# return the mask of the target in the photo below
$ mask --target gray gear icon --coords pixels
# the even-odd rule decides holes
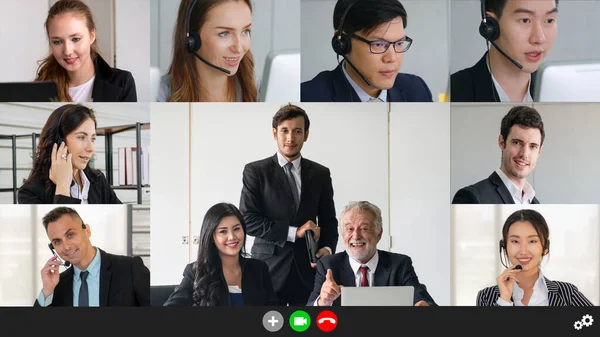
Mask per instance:
[[[583,323],[580,321],[576,321],[574,324],[574,328],[577,330],[581,330],[583,326]]]
[[[585,327],[588,327],[592,325],[594,320],[592,316],[588,314],[584,315],[581,321],[582,323]]]

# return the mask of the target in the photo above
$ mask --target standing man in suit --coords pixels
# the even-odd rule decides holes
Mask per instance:
[[[536,72],[544,59],[551,49],[557,34],[557,26],[558,0],[481,0],[481,12],[482,22],[479,29],[480,35],[492,45],[479,61],[474,66],[459,71],[451,75],[451,102],[531,102],[534,91]]]
[[[334,70],[321,72],[311,80],[301,84],[301,102],[432,102],[432,94],[423,79],[415,75],[399,73],[404,55],[411,45],[412,39],[406,35],[405,30],[407,26],[407,12],[398,0],[338,0],[335,6],[333,17],[334,36],[332,38],[332,47],[338,58],[342,56],[343,60]]]
[[[427,291],[426,286],[420,283],[409,256],[380,250],[377,249],[377,243],[381,240],[383,229],[381,211],[377,206],[367,201],[349,202],[342,213],[340,228],[342,232],[346,250],[342,252],[322,258],[317,262],[317,274],[315,278],[314,288],[308,301],[308,305],[326,306],[340,305],[341,286],[349,287],[388,286],[414,286],[414,298],[413,302],[415,306],[435,306],[436,304]]]
[[[41,271],[43,287],[34,305],[35,307],[60,306],[90,307],[119,306],[150,306],[150,273],[140,257],[132,257],[109,254],[98,248],[93,246],[90,241],[91,231],[89,224],[85,224],[74,209],[66,207],[57,207],[44,216],[43,223],[50,241],[50,248],[55,254],[44,266]],[[59,274],[59,268],[62,264],[69,269]],[[60,261],[59,256],[63,259],[64,263]]]
[[[527,182],[526,178],[534,169],[538,158],[541,153],[545,137],[544,124],[537,110],[527,106],[514,106],[502,120],[498,144],[502,152],[501,166],[487,178],[475,184],[462,188],[455,194],[452,203],[457,204],[538,204],[533,187]]]
[[[266,262],[271,274],[274,288],[280,305],[305,305],[313,285],[316,264],[310,264],[306,242],[306,232],[311,230],[318,243],[317,258],[334,253],[338,238],[336,214],[334,204],[332,182],[328,168],[302,157],[301,152],[304,142],[308,140],[310,122],[306,112],[300,107],[289,104],[282,107],[274,116],[272,122],[272,131],[278,147],[277,153],[271,157],[247,164],[243,172],[243,188],[241,193],[240,208],[247,226],[247,234],[256,237],[251,251],[252,257]]]

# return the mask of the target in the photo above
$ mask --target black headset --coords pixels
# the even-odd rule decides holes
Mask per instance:
[[[65,111],[62,111],[60,116],[58,120],[57,127],[58,138],[56,140],[56,145],[59,146],[64,142],[64,138],[62,134],[61,127],[62,120],[63,116],[65,113]]]
[[[201,46],[201,42],[200,37],[198,33],[194,31],[193,33],[191,30],[191,20],[193,10],[198,0],[193,0],[192,4],[189,10],[187,18],[186,44],[186,46],[188,51],[193,53],[199,50]]]
[[[350,52],[351,48],[351,40],[349,36],[343,33],[342,33],[344,25],[345,18],[352,6],[361,0],[355,0],[349,5],[343,13],[341,17],[339,26],[337,32],[332,39],[331,44],[332,42],[332,47],[336,54],[344,56]]]
[[[479,27],[479,32],[482,37],[489,41],[493,41],[497,40],[500,34],[500,29],[498,21],[494,18],[490,16],[486,15],[485,6],[486,3],[485,0],[481,0],[481,14],[482,20]]]

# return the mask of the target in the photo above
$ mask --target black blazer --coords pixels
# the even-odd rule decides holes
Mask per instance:
[[[242,297],[244,306],[273,306],[277,305],[277,299],[273,288],[271,279],[267,265],[263,262],[252,258],[246,258],[240,257],[240,263],[242,270]],[[195,272],[193,263],[189,263],[186,267],[183,273],[183,278],[180,284],[169,297],[163,306],[193,306],[193,286],[195,278]],[[219,291],[219,302],[218,306],[231,306],[231,301],[227,285],[221,269],[222,282]]]
[[[39,179],[27,182],[19,188],[18,195],[18,204],[80,204],[82,200],[68,196],[55,195],[55,188],[54,184],[50,193],[46,193],[45,181]],[[105,176],[100,170],[92,169],[88,167],[84,171],[90,183],[90,187],[88,195],[88,204],[122,204],[109,184]]]
[[[128,71],[110,67],[100,55],[97,55],[95,62],[95,78],[92,93],[92,102],[137,102],[137,96],[135,82],[132,74]]]
[[[334,70],[321,72],[311,80],[301,83],[301,102],[361,102],[359,97],[346,78],[340,64]],[[398,73],[392,88],[388,89],[387,94],[387,102],[432,102],[432,95],[430,90],[421,77],[410,74]]]
[[[499,97],[486,63],[487,51],[482,58],[472,67],[461,70],[451,75],[451,102],[497,102]],[[534,96],[536,73],[534,72],[531,76],[530,95]]]
[[[514,204],[513,198],[506,186],[496,172],[493,172],[489,177],[472,185],[462,188],[456,192],[452,201],[452,204]],[[538,198],[534,197],[531,204],[539,204]]]
[[[101,258],[100,285],[100,297],[99,302],[101,307],[112,306],[150,306],[150,273],[148,268],[143,264],[143,260],[138,256],[133,257],[109,254],[99,249]],[[73,286],[74,268],[72,267],[60,274],[60,279],[58,284],[54,290],[53,300],[50,306],[60,306],[73,307]],[[40,307],[36,299],[33,306]]]
[[[378,250],[379,259],[374,277],[373,286],[414,286],[414,303],[424,300],[431,306],[438,306],[428,293],[425,285],[420,283],[413,267],[411,258],[406,255],[388,252],[389,251]],[[313,290],[309,298],[307,305],[313,305],[316,299],[319,297],[321,289],[326,277],[327,269],[331,269],[333,278],[338,285],[349,287],[355,287],[356,283],[355,276],[349,262],[349,257],[345,251],[336,254],[323,257],[317,263],[317,272]],[[341,305],[341,299],[338,297],[333,304],[335,307]]]
[[[549,306],[594,306],[578,289],[575,285],[567,282],[557,281],[552,281],[544,277],[545,282],[548,288]],[[500,296],[499,287],[497,285],[485,288],[479,291],[477,295],[476,304],[478,306],[501,306],[496,302]]]
[[[296,213],[290,187],[284,169],[279,165],[276,153],[274,156],[245,165],[243,173],[243,186],[241,194],[240,209],[246,223],[247,234],[255,237],[251,252],[252,257],[265,261],[269,267],[275,291],[279,291],[283,286],[291,268],[295,266],[308,292],[313,287],[315,271],[310,265],[305,238],[299,238],[293,243],[287,241],[289,226],[301,226],[311,219],[320,227],[320,236],[317,248],[330,247],[334,254],[339,235],[333,197],[333,188],[329,169],[305,158],[301,158],[301,198],[299,207]]]

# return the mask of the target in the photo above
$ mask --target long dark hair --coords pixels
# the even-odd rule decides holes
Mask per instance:
[[[177,22],[174,30],[173,41],[172,61],[168,72],[173,90],[172,95],[168,97],[168,101],[173,102],[199,102],[205,97],[206,89],[201,87],[194,55],[187,50],[186,35],[189,21],[191,31],[199,31],[206,21],[208,11],[215,6],[222,3],[233,0],[198,0],[193,9],[190,20],[188,20],[188,15],[194,0],[182,0],[178,11]],[[230,76],[227,81],[230,93],[235,91],[235,77],[239,79],[241,85],[243,102],[257,102],[258,92],[254,78],[254,60],[251,52],[249,49],[240,62],[238,70],[235,76]],[[235,0],[236,1],[244,1],[252,12],[252,5],[250,0]],[[235,95],[232,95],[233,101],[235,101]]]
[[[246,225],[242,215],[238,208],[232,204],[228,203],[218,203],[210,208],[205,215],[202,225],[197,259],[194,263],[195,278],[193,286],[193,300],[194,306],[216,306],[219,301],[218,295],[222,285],[223,276],[222,271],[222,265],[218,250],[214,243],[213,234],[222,219],[229,216],[234,216],[238,218],[242,227],[244,234],[244,240],[239,255],[241,257],[246,257],[245,245],[246,239]]]
[[[72,102],[69,92],[69,81],[67,71],[61,66],[51,52],[48,56],[39,62],[38,72],[35,81],[53,81],[57,83],[58,87],[58,94],[60,101]],[[88,6],[83,2],[79,0],[59,0],[49,9],[45,25],[47,35],[49,40],[49,27],[52,20],[58,15],[69,13],[77,14],[81,18],[85,19],[89,33],[96,30],[92,14]],[[97,39],[91,44],[90,57],[93,63],[100,54]]]
[[[59,138],[63,138],[66,143],[66,137],[88,119],[92,120],[95,126],[97,125],[96,118],[93,110],[80,104],[65,104],[52,112],[42,130],[41,133],[37,150],[33,157],[33,167],[27,179],[24,180],[24,184],[37,180],[45,181],[46,194],[54,194],[56,186],[49,178],[49,173],[52,161],[51,157],[53,145]],[[84,171],[89,178],[92,169],[88,165]]]

